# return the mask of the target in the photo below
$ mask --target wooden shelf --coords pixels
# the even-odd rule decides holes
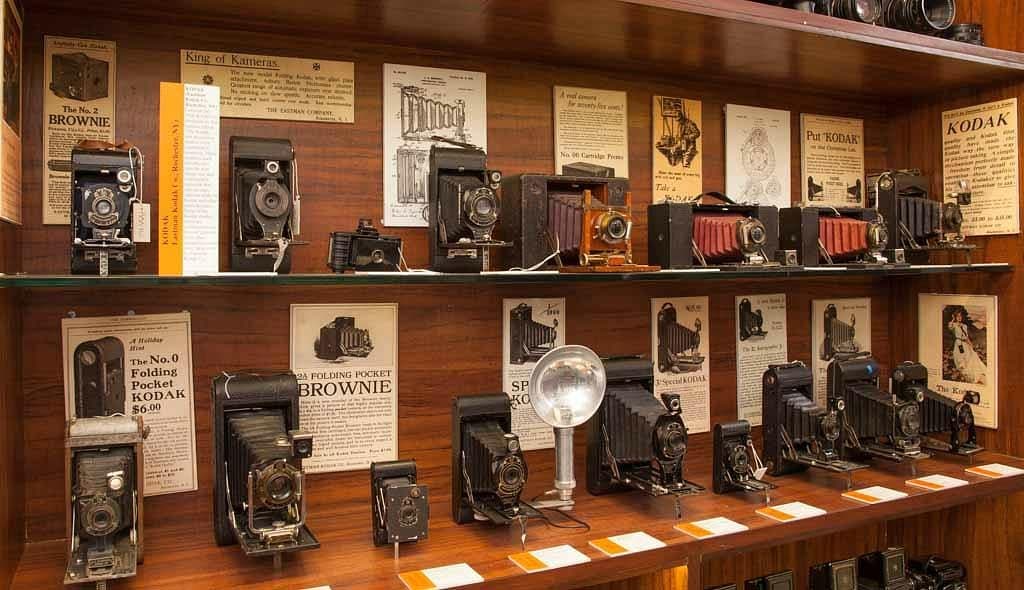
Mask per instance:
[[[311,512],[310,525],[322,543],[321,549],[286,557],[283,569],[275,573],[270,560],[246,559],[237,547],[215,547],[210,527],[209,500],[204,493],[147,499],[146,513],[145,561],[137,577],[118,581],[116,589],[243,588],[306,588],[327,584],[335,588],[401,589],[397,573],[466,561],[486,579],[476,587],[531,590],[538,588],[573,588],[685,564],[698,557],[761,548],[967,503],[982,498],[1024,490],[1024,475],[992,480],[963,472],[968,463],[962,458],[943,456],[919,462],[917,475],[944,474],[970,481],[967,486],[931,493],[904,485],[913,476],[908,466],[881,462],[854,474],[854,488],[880,485],[907,492],[908,498],[869,506],[842,498],[846,479],[822,473],[806,473],[771,480],[779,486],[772,494],[773,505],[800,500],[828,511],[825,516],[781,524],[755,514],[761,497],[748,494],[715,495],[709,492],[683,500],[684,522],[724,515],[751,528],[746,532],[699,542],[677,531],[673,502],[667,498],[654,499],[634,492],[596,497],[587,494],[581,477],[575,514],[593,526],[589,533],[562,530],[535,524],[530,526],[528,550],[569,543],[592,559],[590,563],[526,576],[506,556],[519,551],[519,527],[496,527],[480,524],[457,526],[449,518],[447,490],[437,484],[431,487],[431,526],[429,539],[417,545],[403,547],[400,562],[394,563],[390,547],[374,548],[370,538],[368,501],[360,496],[335,506],[317,500],[317,492],[331,485],[355,485],[352,474],[314,475],[310,484]],[[13,589],[57,587],[63,573],[65,555],[63,541],[28,544],[13,583]],[[666,548],[609,559],[587,544],[590,540],[641,529],[667,543]],[[1024,468],[1024,460],[986,452],[977,457],[974,464],[996,462]],[[549,468],[531,474],[531,493],[540,492],[551,479]],[[687,475],[711,489],[708,472]],[[434,484],[438,474],[421,474],[421,483]],[[359,485],[366,473],[359,473]]]
[[[293,0],[285,3],[264,0],[139,0],[128,4],[96,5],[91,12],[143,23],[160,22],[168,13],[187,14],[192,25],[298,35],[338,42],[359,41],[415,47],[420,56],[437,51],[645,73],[679,79],[777,87],[864,100],[890,101],[937,94],[946,90],[987,86],[1024,79],[1024,55],[740,0],[534,0],[446,0],[442,2],[355,0]],[[32,4],[38,11],[60,12],[79,9],[81,5],[67,0],[40,0]]]

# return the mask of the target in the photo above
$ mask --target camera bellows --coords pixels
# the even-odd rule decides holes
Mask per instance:
[[[907,232],[912,239],[921,242],[942,234],[942,203],[925,198],[915,197],[902,197],[897,200],[898,216],[903,230]]]
[[[829,304],[824,311],[824,337],[822,345],[821,360],[830,360],[837,354],[852,354],[860,351],[860,346],[855,338],[856,332],[855,328],[856,317],[852,314],[848,323],[838,318],[838,312],[835,305]]]
[[[608,448],[612,455],[621,463],[632,463],[649,464],[654,458],[652,443],[658,420],[667,410],[645,387],[638,383],[631,383],[609,387],[600,411],[602,421],[608,434]],[[678,457],[685,456],[687,437],[686,429],[682,429],[673,444],[669,446],[670,453]]]
[[[553,347],[557,338],[557,319],[554,326],[548,326],[532,319],[533,307],[527,304],[521,303],[511,311],[509,327],[510,335],[510,363],[515,364],[522,364],[539,360],[543,355]]]
[[[259,506],[278,508],[286,506],[300,490],[299,471],[287,463],[292,457],[292,448],[281,413],[277,411],[249,411],[233,415],[228,419],[229,432],[227,452],[228,456],[228,473],[233,505],[240,508],[245,504],[246,498],[241,492],[247,489],[249,476],[254,475],[254,498]]]
[[[77,454],[75,464],[75,482],[73,491],[77,500],[77,518],[82,533],[95,539],[113,534],[132,526],[134,497],[125,482],[134,481],[134,454],[130,448],[116,448],[109,451],[90,451]],[[99,551],[106,542],[96,545]],[[93,574],[101,573],[94,570]]]
[[[373,351],[373,345],[368,329],[360,329],[355,326],[355,317],[340,316],[321,328],[319,337],[314,343],[314,352],[318,359],[333,361],[343,357],[352,357],[365,358]]]
[[[834,260],[844,260],[856,257],[869,251],[868,239],[869,222],[843,217],[823,217],[819,217],[819,237],[824,248]]]
[[[704,360],[699,353],[701,325],[699,319],[695,321],[695,325],[693,329],[677,324],[677,311],[671,303],[665,303],[658,314],[658,363],[660,372],[690,372],[699,370]]]
[[[518,505],[519,496],[526,482],[527,476],[526,465],[522,458],[517,435],[506,432],[494,422],[482,422],[468,425],[465,430],[466,440],[463,450],[467,457],[465,469],[474,494],[494,494],[505,509]]]
[[[760,223],[742,215],[726,213],[695,213],[693,221],[693,237],[695,245],[709,263],[715,263],[727,260],[741,259],[744,252],[740,242],[740,237],[744,225],[749,222]],[[763,242],[764,234],[763,225],[759,233]]]

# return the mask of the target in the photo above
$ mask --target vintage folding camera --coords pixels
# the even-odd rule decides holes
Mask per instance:
[[[335,273],[343,273],[347,271],[399,271],[401,266],[402,238],[387,236],[381,236],[378,229],[374,227],[372,220],[364,218],[359,220],[357,229],[353,232],[331,232],[329,247],[328,267]]]
[[[922,429],[921,402],[925,399],[923,392],[914,388],[903,388],[890,394],[879,389],[880,366],[869,352],[847,357],[838,357],[828,366],[827,377],[829,396],[846,401],[846,418],[852,433],[845,441],[844,451],[854,458],[861,456],[875,456],[898,462],[923,459],[931,456],[921,451]]]
[[[780,247],[786,250],[796,250],[801,265],[810,266],[840,264],[845,266],[856,265],[905,265],[905,258],[902,249],[894,248],[891,260],[882,254],[892,238],[876,210],[867,208],[806,206],[785,208],[780,211]]]
[[[73,357],[75,414],[76,418],[86,418],[126,413],[126,398],[123,342],[117,337],[107,337],[83,342],[76,347]]]
[[[51,59],[51,80],[49,88],[58,97],[86,102],[108,97],[109,62],[93,58],[82,52],[69,53],[54,54]]]
[[[322,360],[334,361],[344,357],[366,358],[372,352],[373,348],[372,340],[368,329],[363,329],[355,327],[355,317],[339,316],[321,328],[319,336],[314,343],[314,352],[316,357]]]
[[[836,561],[811,566],[809,574],[809,590],[858,590],[857,562],[856,557],[844,560]]]
[[[141,183],[143,164],[142,154],[135,146],[125,143],[118,145],[93,141],[80,141],[72,151],[71,270],[73,274],[87,274],[130,273],[136,270],[137,262],[133,215],[136,207],[142,203]]]
[[[266,375],[224,373],[214,379],[212,386],[212,414],[214,473],[214,530],[217,544],[222,546],[238,543],[247,556],[273,556],[278,563],[282,553],[319,548],[319,542],[306,525],[307,501],[302,461],[313,453],[313,434],[300,429],[298,383],[294,373]]]
[[[525,303],[521,303],[510,311],[509,335],[510,339],[510,359],[511,364],[521,365],[528,362],[536,362],[556,345],[558,322],[556,318],[551,326],[532,320],[533,307]]]
[[[891,260],[895,255],[893,248],[902,248],[907,261],[916,264],[927,264],[932,252],[945,251],[964,253],[970,263],[970,253],[976,246],[966,243],[962,231],[964,218],[963,207],[971,203],[971,193],[966,182],[962,184],[961,189],[952,193],[942,202],[929,198],[929,178],[917,170],[892,170],[868,176],[869,205],[875,205],[884,220],[890,240],[889,249],[882,254]]]
[[[501,253],[506,256],[503,267],[527,269],[549,265],[576,264],[579,253],[567,252],[563,260],[561,253],[569,243],[580,239],[581,226],[575,228],[575,235],[564,237],[557,234],[549,225],[549,207],[553,200],[583,203],[585,191],[590,191],[593,198],[602,203],[624,206],[629,189],[629,181],[624,178],[611,178],[591,176],[584,174],[575,176],[538,174],[524,174],[504,178],[502,191],[506,197],[501,221],[502,234],[514,242],[510,248]]]
[[[767,470],[756,452],[751,435],[751,425],[746,419],[733,422],[716,424],[713,433],[713,488],[716,495],[739,491],[762,493],[775,488],[770,482],[761,481],[761,478]]]
[[[611,195],[584,189],[581,196],[568,193],[549,194],[547,226],[548,233],[553,239],[557,250],[562,272],[607,271],[637,272],[658,270],[658,267],[634,264],[632,245],[633,214],[631,193],[626,191],[620,201]],[[599,185],[595,188],[607,188],[609,185]]]
[[[823,313],[824,336],[819,356],[820,360],[829,361],[839,355],[855,354],[861,352],[861,346],[856,337],[856,317],[852,314],[848,323],[838,317],[838,310],[834,304],[828,304]]]
[[[788,570],[781,572],[745,581],[744,586],[745,590],[793,590],[794,584],[792,571]]]
[[[945,559],[935,555],[910,559],[908,575],[912,582],[912,590],[967,590],[967,570],[963,563]]]
[[[504,393],[457,397],[453,401],[452,426],[452,515],[456,523],[461,524],[481,520],[499,524],[510,524],[513,520],[537,516],[539,512],[520,500],[528,475],[527,464],[517,435],[511,432],[511,407],[509,399]]]
[[[230,143],[232,214],[231,270],[238,272],[270,272],[289,273],[291,268],[291,253],[289,249],[300,233],[300,197],[298,191],[298,175],[295,151],[289,140],[264,138],[232,137]]]
[[[64,584],[95,583],[98,589],[105,588],[107,580],[135,576],[137,565],[143,562],[143,511],[144,481],[143,440],[146,434],[140,416],[115,416],[71,419],[67,428],[65,461],[68,486],[67,501],[68,558]]]
[[[663,268],[680,269],[698,266],[715,266],[727,269],[746,269],[779,267],[777,259],[783,253],[782,262],[790,266],[797,265],[795,252],[779,253],[779,213],[777,207],[739,204],[724,201],[718,204],[704,204],[667,201],[652,205],[648,209],[649,240],[648,245],[648,257],[650,262]]]
[[[978,444],[972,406],[980,402],[980,396],[974,392],[966,393],[958,402],[929,389],[928,384],[928,372],[925,366],[917,362],[907,361],[896,366],[891,376],[891,390],[894,397],[902,399],[916,399],[920,396],[922,446],[926,448],[961,455],[972,455],[984,450]],[[934,435],[948,434],[948,440],[934,439]]]
[[[901,546],[863,555],[858,558],[858,580],[859,588],[863,590],[913,590],[907,576],[907,564],[904,550]]]
[[[400,461],[375,462],[371,464],[370,471],[373,543],[378,546],[414,542],[427,539],[429,516],[428,487],[417,483],[416,465],[414,461],[398,460]]]
[[[680,325],[677,321],[677,311],[671,303],[665,303],[659,311],[657,317],[658,343],[658,360],[659,372],[667,372],[682,373],[699,371],[706,359],[699,352],[702,325],[698,318],[692,328]]]
[[[752,305],[749,299],[744,298],[739,305],[739,334],[741,342],[751,339],[762,339],[768,334],[763,329],[763,315],[761,309],[754,311]]]
[[[441,272],[479,272],[491,269],[492,249],[511,246],[508,242],[497,240],[492,236],[501,214],[501,171],[487,169],[487,157],[485,151],[471,147],[448,147],[432,146],[430,152],[428,224],[430,233],[431,269]]]
[[[763,377],[763,453],[771,475],[778,476],[794,473],[813,467],[833,472],[843,473],[868,467],[862,464],[848,461],[842,457],[842,444],[846,421],[845,415],[846,401],[829,395],[826,408],[814,403],[812,371],[804,363],[797,361],[786,364],[770,365]]]
[[[681,415],[681,400],[678,394],[665,394],[660,402],[652,395],[653,375],[650,359],[625,358],[604,360],[607,384],[605,396],[598,411],[587,424],[587,489],[594,495],[637,489],[656,497],[670,494],[678,496],[700,493],[705,488],[684,479],[685,459],[688,446],[687,429]]]

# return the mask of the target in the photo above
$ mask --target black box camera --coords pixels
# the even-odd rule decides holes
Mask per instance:
[[[334,232],[330,235],[328,266],[333,272],[342,273],[349,271],[375,271],[379,272],[396,271],[401,270],[402,241],[399,237],[381,236],[371,219],[360,219],[357,228],[354,232]]]
[[[374,544],[378,546],[414,542],[426,539],[428,534],[429,512],[428,487],[417,483],[416,463],[412,461],[398,460],[400,461],[375,462],[370,466],[371,515]]]

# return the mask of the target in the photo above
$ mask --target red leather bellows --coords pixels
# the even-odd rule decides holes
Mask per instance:
[[[693,219],[693,238],[698,248],[709,262],[719,262],[731,259],[742,260],[743,255],[737,237],[737,223],[746,218],[742,215],[730,213],[695,213]]]
[[[868,222],[844,217],[832,217],[822,215],[819,219],[819,238],[825,249],[833,259],[840,259],[854,257],[868,251],[867,235],[868,231]]]

